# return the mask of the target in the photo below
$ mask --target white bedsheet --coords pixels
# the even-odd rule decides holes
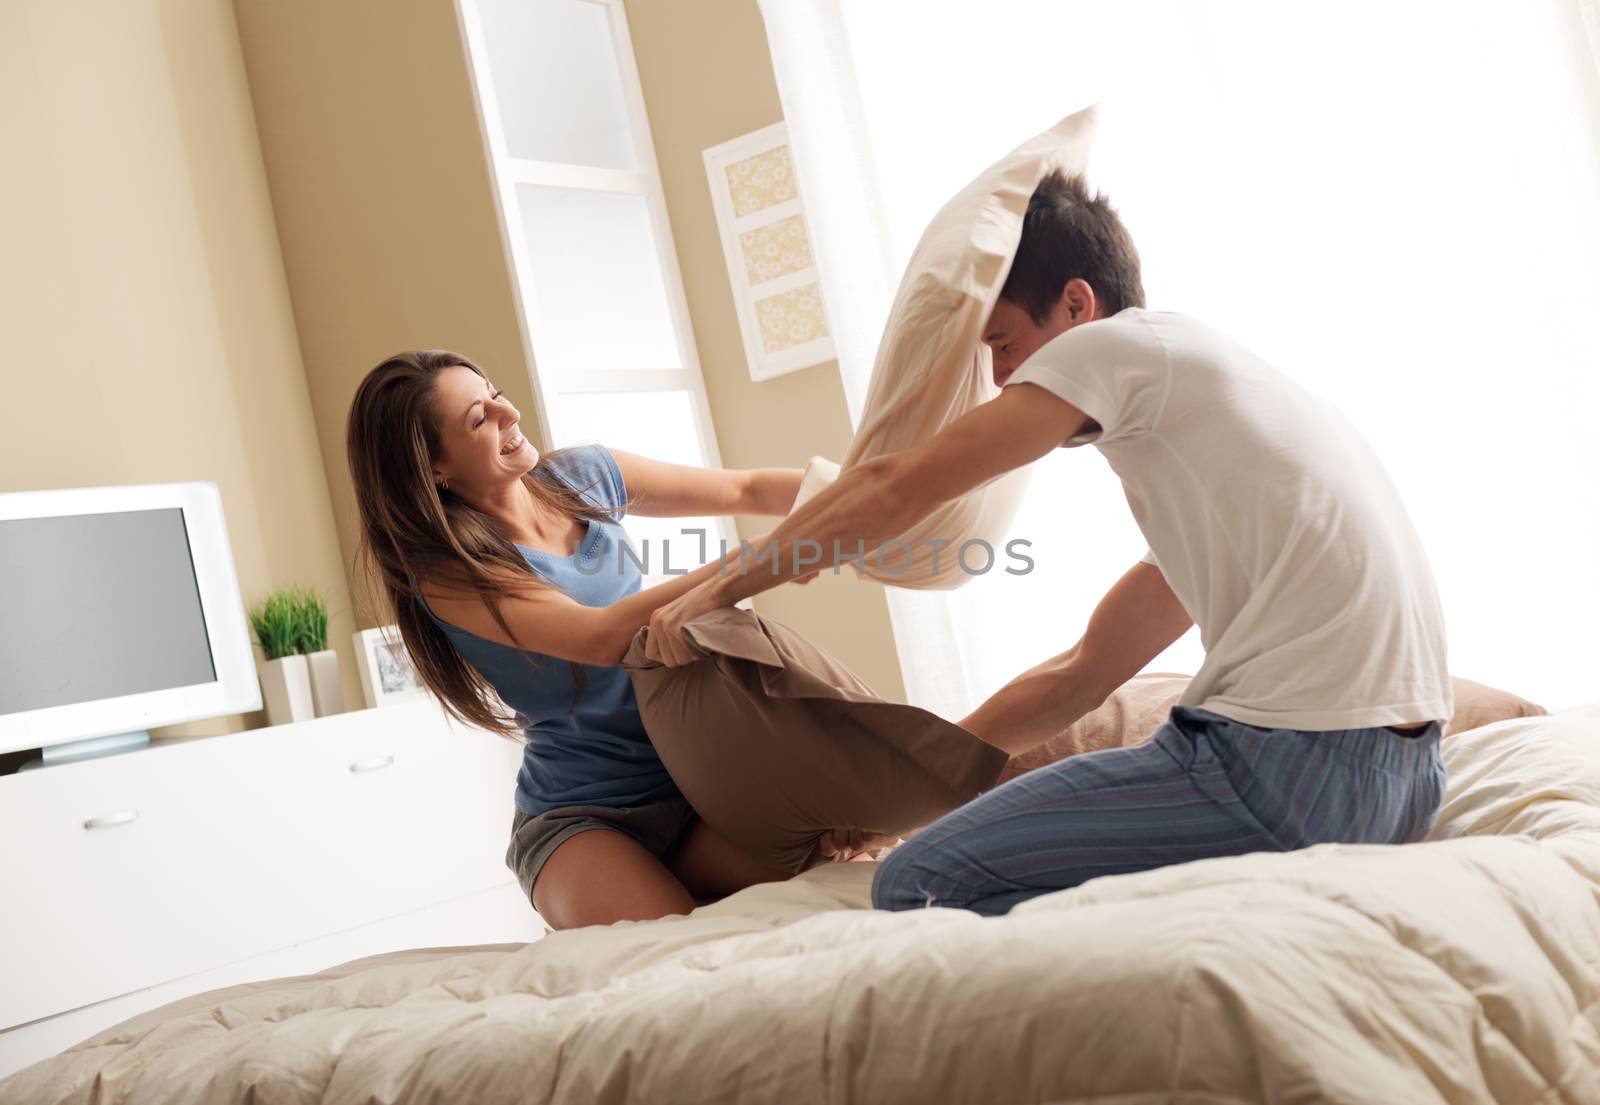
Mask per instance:
[[[1335,846],[1209,861],[1098,881],[1027,903],[1000,919],[941,909],[894,915],[866,910],[871,864],[827,865],[785,884],[754,888],[683,918],[553,934],[534,944],[411,951],[361,960],[312,976],[263,982],[202,995],[133,1019],[0,1084],[1,1103],[92,1102],[831,1102],[1347,1102],[1365,1105],[1443,1102],[1600,1102],[1600,706],[1471,730],[1445,742],[1450,790],[1432,840],[1407,847]]]

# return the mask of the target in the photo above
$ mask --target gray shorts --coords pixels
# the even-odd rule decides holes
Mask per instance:
[[[558,808],[536,815],[515,811],[506,861],[531,903],[533,886],[542,867],[558,847],[572,837],[587,831],[602,829],[618,832],[636,841],[661,860],[684,835],[697,818],[695,811],[681,794],[673,790],[665,796],[632,806],[577,805]]]

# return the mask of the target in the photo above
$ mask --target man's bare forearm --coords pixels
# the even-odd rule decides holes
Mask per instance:
[[[925,517],[938,501],[915,494],[896,491],[896,458],[890,455],[848,469],[834,484],[783,520],[771,533],[742,549],[711,586],[719,603],[727,606],[793,579],[865,555]]]
[[[1018,676],[961,723],[968,731],[1014,755],[1043,743],[1095,708],[1183,634],[1193,623],[1158,567],[1141,561],[1128,570],[1096,605],[1082,639],[1072,649]]]
[[[899,537],[939,506],[1047,453],[1076,431],[1087,418],[1080,410],[1032,384],[1022,384],[967,412],[923,443],[848,467],[837,481],[779,525],[736,574],[721,577],[712,587],[716,600],[725,606],[771,588],[789,579],[872,553],[885,541]]]
[[[966,730],[1015,757],[1049,740],[1104,702],[1111,688],[1105,688],[1079,660],[1076,647],[1029,670],[1009,682],[960,723]]]

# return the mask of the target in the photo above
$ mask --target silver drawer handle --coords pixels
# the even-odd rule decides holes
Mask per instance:
[[[394,757],[390,755],[384,755],[354,762],[348,766],[351,773],[363,773],[378,770],[390,766],[394,763]]]
[[[138,810],[127,810],[116,813],[88,819],[83,822],[84,829],[92,831],[106,829],[130,823],[136,820],[140,815]]]

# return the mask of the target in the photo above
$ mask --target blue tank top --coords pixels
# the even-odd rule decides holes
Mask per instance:
[[[622,807],[657,798],[675,789],[646,734],[628,675],[618,667],[581,665],[586,680],[576,699],[572,666],[567,660],[500,644],[443,621],[428,608],[428,615],[440,626],[464,658],[493,686],[502,700],[518,714],[527,738],[514,796],[517,808],[530,816],[564,806],[589,804]],[[616,521],[591,521],[575,556],[560,556],[525,546],[516,546],[536,573],[585,606],[606,607],[641,589],[641,574],[636,560],[621,554],[629,539]],[[535,478],[558,479],[582,493],[589,502],[622,515],[627,493],[614,457],[602,445],[577,448],[565,457],[541,462],[534,470]]]

